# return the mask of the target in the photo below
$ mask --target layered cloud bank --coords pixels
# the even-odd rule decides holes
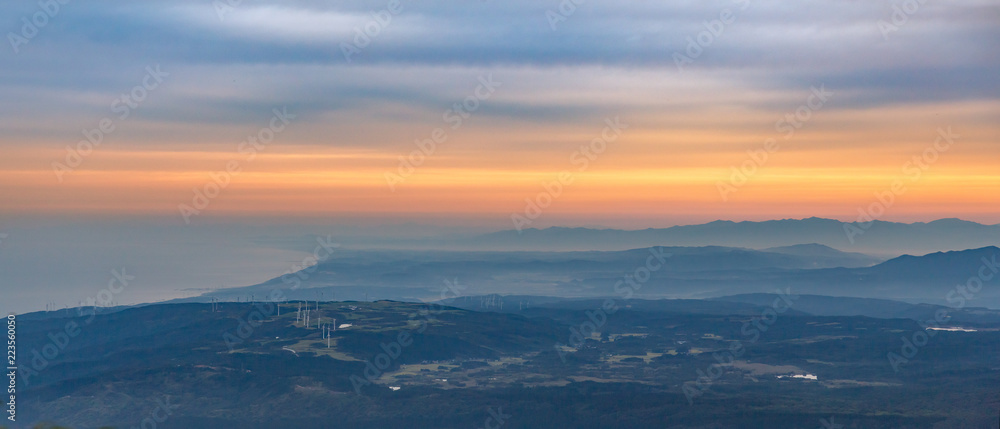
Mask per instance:
[[[1000,7],[989,1],[868,3],[834,1],[586,2],[442,2],[377,1],[353,2],[150,1],[139,3],[52,1],[4,5],[0,26],[7,42],[0,57],[0,148],[0,196],[3,216],[154,216],[183,224],[183,203],[200,211],[193,221],[238,217],[456,221],[510,228],[512,214],[524,213],[525,199],[547,204],[529,227],[571,223],[625,226],[660,226],[725,218],[756,219],[820,215],[853,221],[889,190],[894,199],[879,217],[922,221],[951,215],[996,224],[1000,86],[997,82]],[[616,140],[597,144],[609,119],[629,124]],[[941,129],[958,136],[947,146],[938,141]],[[275,109],[286,112],[287,123],[272,123]],[[496,82],[487,93],[482,81]]]

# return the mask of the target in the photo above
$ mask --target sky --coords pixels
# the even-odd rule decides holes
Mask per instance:
[[[953,216],[990,223],[1000,222],[996,206],[1000,95],[996,72],[1000,65],[1000,5],[989,1],[934,2],[778,1],[605,2],[507,1],[461,2],[231,2],[204,1],[67,2],[50,14],[35,2],[7,3],[0,23],[9,43],[0,50],[0,148],[0,214],[15,218],[153,218],[175,223],[257,218],[280,223],[321,219],[379,223],[408,221],[473,224],[502,228],[542,192],[556,197],[532,225],[591,224],[640,227],[725,219],[821,216],[849,220],[898,178],[909,185],[883,218],[911,221]],[[232,161],[240,171],[200,212],[185,219],[179,206],[187,203]],[[903,166],[933,146],[940,127],[960,136],[913,180]],[[615,140],[581,154],[614,118],[627,126]],[[747,151],[760,150],[769,137],[780,143],[764,163],[753,161]],[[572,181],[557,195],[542,186],[569,171]],[[744,182],[731,171],[750,160],[754,171]],[[814,88],[830,93],[824,102],[806,106]],[[431,139],[436,128],[444,141],[423,149],[414,142]],[[274,109],[288,113],[270,132]],[[86,129],[99,145],[83,143]],[[481,78],[495,83],[478,93]],[[252,135],[270,142],[243,143]]]
[[[906,222],[955,217],[991,224],[999,223],[1000,89],[1000,5],[994,1],[625,1],[319,1],[186,0],[129,2],[53,0],[46,2],[5,2],[0,11],[0,134],[0,234],[25,233],[0,240],[0,265],[15,243],[38,243],[58,226],[126,223],[198,236],[204,225],[320,226],[334,229],[410,225],[459,230],[554,226],[661,227],[721,220],[758,220],[817,216],[852,221],[862,215]],[[46,257],[46,246],[15,253],[30,260]]]

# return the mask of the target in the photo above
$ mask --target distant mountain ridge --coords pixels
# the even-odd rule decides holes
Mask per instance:
[[[814,243],[803,244],[762,249],[765,252],[792,255],[802,258],[814,258],[813,263],[815,268],[819,268],[826,264],[835,263],[839,266],[844,267],[857,267],[871,265],[881,261],[878,259],[863,253],[851,252],[843,252],[825,245]]]
[[[886,261],[875,266],[891,275],[902,275],[906,273],[916,273],[922,276],[932,275],[943,271],[958,270],[974,273],[983,263],[984,258],[988,261],[1000,253],[1000,249],[996,246],[989,246],[981,248],[958,251],[935,252],[921,256],[903,255]]]
[[[587,289],[600,287],[599,282],[629,273],[645,263],[653,253],[664,260],[656,265],[657,277],[670,273],[686,278],[700,278],[704,272],[726,276],[732,273],[766,272],[826,268],[858,268],[872,266],[882,260],[867,255],[841,252],[821,245],[809,245],[812,254],[800,255],[789,249],[771,251],[719,246],[689,247],[655,247],[615,251],[530,252],[382,251],[345,251],[311,269],[273,279],[257,285],[213,291],[196,298],[184,299],[175,302],[204,301],[208,297],[232,300],[266,296],[273,289],[283,289],[291,299],[315,299],[320,291],[342,299],[358,299],[379,298],[401,300],[417,300],[437,296],[445,280],[460,279],[461,283],[474,285],[482,293],[550,293],[554,295],[583,296],[593,294]],[[302,285],[292,290],[291,285]]]
[[[774,275],[750,275],[744,278],[742,288],[762,287],[790,287],[802,293],[843,297],[858,297],[891,299],[912,302],[954,305],[958,304],[1000,307],[1000,275],[994,270],[1000,270],[1000,248],[992,245],[983,248],[944,252],[936,252],[921,256],[904,255],[870,267],[802,270]],[[979,291],[968,293],[968,299],[957,299],[956,288],[977,283],[977,279],[983,284]],[[728,290],[736,291],[740,288],[729,286]]]
[[[286,298],[315,300],[322,297],[355,300],[386,299],[414,301],[439,299],[449,281],[461,285],[463,295],[503,294],[584,297],[606,296],[617,293],[616,286],[629,276],[645,278],[637,296],[646,299],[669,298],[703,298],[791,289],[796,293],[832,296],[889,299],[914,303],[955,305],[952,290],[982,273],[992,274],[1000,257],[1000,248],[995,246],[914,256],[906,255],[876,264],[879,260],[842,252],[819,244],[772,249],[768,251],[716,246],[696,247],[656,247],[623,251],[551,252],[489,252],[347,251],[312,268],[252,286],[219,290],[177,302],[206,301],[210,299],[243,300],[265,297],[275,290],[282,290]],[[1000,308],[1000,274],[983,280],[983,287],[968,298],[968,305]],[[637,272],[648,265],[648,275]]]
[[[954,218],[942,219],[930,222],[902,223],[875,220],[871,224],[845,223],[837,220],[812,217],[813,218],[738,222],[719,220],[703,224],[633,230],[551,227],[543,229],[505,230],[458,241],[457,244],[471,248],[488,248],[494,250],[617,250],[658,245],[681,246],[706,246],[710,245],[764,249],[813,243],[848,252],[858,252],[881,255],[922,254],[938,251],[977,248],[1000,244],[1000,225],[986,225]]]

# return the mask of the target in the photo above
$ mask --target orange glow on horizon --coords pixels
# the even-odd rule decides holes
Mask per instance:
[[[64,174],[60,184],[50,165],[66,156],[65,143],[11,145],[0,162],[0,213],[25,216],[76,213],[87,216],[118,215],[178,216],[178,205],[191,203],[195,188],[203,188],[213,175],[235,161],[241,170],[204,211],[216,217],[277,216],[288,219],[375,213],[389,217],[426,214],[448,214],[493,219],[498,226],[507,223],[510,215],[524,210],[525,200],[544,192],[543,183],[557,181],[561,171],[570,173],[572,180],[546,210],[553,224],[564,219],[645,219],[659,217],[697,217],[705,221],[819,216],[851,220],[896,180],[904,181],[907,191],[896,197],[885,218],[931,219],[944,213],[989,223],[1000,222],[996,205],[1000,176],[994,165],[1000,154],[1000,124],[988,121],[952,125],[961,138],[913,181],[905,166],[933,145],[937,127],[949,126],[936,108],[904,106],[876,111],[825,111],[788,140],[767,127],[776,116],[754,111],[697,122],[676,130],[640,111],[629,117],[629,129],[603,152],[581,164],[581,149],[600,133],[600,123],[578,127],[555,125],[500,130],[486,125],[457,131],[392,191],[385,174],[399,174],[399,158],[415,150],[412,137],[377,136],[383,146],[345,143],[337,145],[274,142],[251,157],[234,143],[179,147],[172,151],[146,149],[161,146],[111,142],[86,157],[78,169]],[[718,187],[770,136],[782,145],[724,202]],[[998,110],[997,104],[977,102],[951,106],[955,115],[985,116]],[[317,124],[305,124],[304,129],[319,130]],[[907,125],[916,118],[927,125]],[[762,124],[754,128],[732,124]],[[421,126],[416,137],[427,134]]]

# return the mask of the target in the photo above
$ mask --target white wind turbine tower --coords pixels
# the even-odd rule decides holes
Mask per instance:
[[[321,328],[320,327],[320,324],[322,319],[320,315],[320,310],[319,301],[316,302],[317,322],[317,329]]]

